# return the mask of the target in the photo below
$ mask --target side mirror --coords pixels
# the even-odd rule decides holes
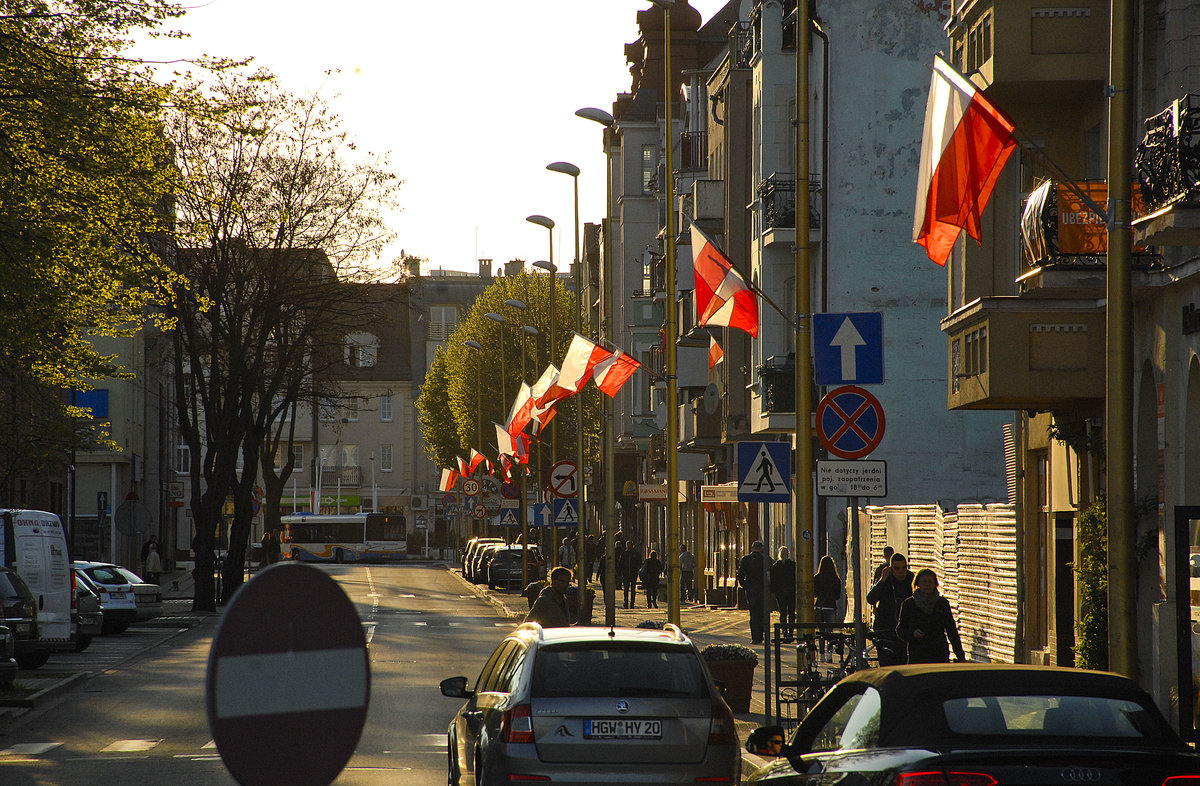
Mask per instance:
[[[468,679],[464,676],[458,676],[441,680],[440,685],[441,693],[445,696],[455,698],[461,698],[465,699],[473,696],[475,692],[467,690]]]
[[[784,729],[779,726],[767,726],[756,729],[747,737],[746,750],[752,754],[764,757],[777,757],[783,755],[786,748],[786,738]]]

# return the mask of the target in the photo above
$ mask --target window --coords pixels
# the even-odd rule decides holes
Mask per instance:
[[[380,397],[380,420],[383,422],[391,422],[393,418],[392,401],[392,395],[385,395]]]
[[[294,465],[295,471],[302,471],[305,466],[304,462],[305,456],[304,446],[299,444],[292,444],[291,451],[294,458]]]
[[[360,466],[359,455],[359,445],[346,444],[341,446],[341,451],[340,456],[341,462],[340,466],[345,467],[356,467]]]
[[[344,348],[344,359],[348,366],[359,368],[367,368],[375,366],[378,352],[378,338],[369,333],[356,333],[346,337]]]
[[[811,748],[812,752],[831,751],[846,747],[846,742],[853,742],[855,747],[864,747],[867,741],[877,736],[879,720],[880,698],[875,688],[865,687],[864,693],[847,696],[844,701],[820,727],[815,734]],[[858,711],[860,704],[865,704],[863,712]],[[865,696],[873,693],[873,698],[868,701]]]
[[[657,145],[649,144],[651,145],[642,145],[642,193],[647,194],[652,193],[654,180],[656,175],[657,159]]]
[[[88,391],[79,391],[74,393],[74,406],[90,410],[92,417],[98,420],[108,419],[109,413],[109,391],[105,389],[96,389]]]
[[[360,399],[357,397],[351,397],[346,402],[344,406],[344,417],[347,422],[356,422],[359,420],[360,406]]]
[[[336,421],[336,416],[337,410],[333,402],[327,400],[320,402],[319,409],[319,416],[321,421],[326,422],[332,422]]]
[[[190,474],[190,461],[191,455],[190,448],[186,445],[178,445],[176,453],[176,471],[180,474]]]
[[[430,311],[430,319],[428,331],[428,340],[440,342],[448,340],[458,328],[458,309],[453,306],[431,306]]]
[[[390,444],[382,444],[380,447],[380,468],[382,472],[391,472],[393,469],[393,446]]]

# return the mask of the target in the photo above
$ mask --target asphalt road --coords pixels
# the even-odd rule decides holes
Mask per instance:
[[[0,782],[10,786],[29,784],[160,783],[180,785],[233,783],[214,745],[206,718],[204,689],[207,660],[217,616],[203,616],[194,627],[133,627],[124,637],[102,637],[86,652],[59,656],[44,668],[85,667],[91,674],[62,695],[13,721],[0,734]],[[324,568],[337,579],[358,610],[369,639],[372,685],[368,717],[357,749],[336,784],[444,784],[446,775],[445,729],[458,704],[441,696],[436,685],[442,678],[460,674],[474,678],[495,645],[513,625],[442,566],[428,563],[393,566],[332,566]],[[287,756],[287,750],[262,752],[264,757]]]

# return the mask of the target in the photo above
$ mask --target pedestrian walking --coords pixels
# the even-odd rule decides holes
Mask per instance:
[[[587,535],[585,540],[584,551],[584,560],[583,564],[584,574],[581,585],[585,586],[591,582],[596,563],[599,557],[599,547],[594,535]]]
[[[796,599],[796,562],[790,558],[790,550],[784,545],[777,551],[777,561],[770,567],[770,590],[776,599],[779,610],[783,641],[792,641],[794,634]]]
[[[636,608],[636,599],[638,576],[642,561],[641,553],[632,540],[625,543],[625,548],[618,566],[620,579],[617,587],[623,591],[623,608],[628,609]]]
[[[156,547],[158,544],[157,535],[150,535],[147,541],[143,543],[140,552],[140,561],[143,576],[148,572],[146,563],[152,545]]]
[[[832,625],[837,622],[837,608],[842,592],[843,584],[831,555],[824,555],[820,561],[817,573],[814,576],[814,597],[815,615],[817,622],[822,624],[819,646],[820,657],[823,661],[832,650],[828,635],[832,631]]]
[[[894,553],[891,558],[888,572],[869,591],[866,598],[867,603],[875,605],[873,627],[880,666],[897,665],[907,661],[907,653],[904,644],[896,632],[901,604],[912,595],[914,576],[908,569],[907,560],[903,554]]]
[[[557,557],[559,565],[569,567],[575,564],[575,550],[568,537],[564,537],[558,549]]]
[[[752,545],[751,552],[743,557],[739,563],[737,574],[737,582],[745,591],[749,608],[749,620],[752,644],[761,644],[764,636],[764,599],[765,595],[763,562],[766,558],[762,540],[756,540]]]
[[[901,604],[897,626],[897,634],[907,645],[907,663],[948,663],[951,646],[957,661],[961,662],[966,660],[960,637],[949,602],[938,590],[939,584],[936,574],[932,569],[924,568],[916,574],[913,594]]]
[[[694,580],[696,563],[695,557],[688,549],[686,544],[681,544],[679,556],[680,576],[680,598],[685,602],[696,602],[697,598]]]
[[[163,570],[162,560],[157,550],[157,544],[153,542],[149,544],[149,548],[146,560],[145,577],[148,582],[154,584],[158,584]]]
[[[651,550],[639,569],[639,576],[646,594],[647,602],[647,608],[658,608],[658,594],[663,568],[663,562],[659,559],[657,550]]]
[[[560,566],[551,571],[549,585],[541,591],[524,620],[526,622],[536,622],[545,627],[565,627],[570,625],[570,620],[566,596],[573,573],[567,568]]]
[[[894,553],[894,548],[888,544],[883,551],[883,562],[876,567],[872,581],[872,586],[880,581],[889,569],[891,558]]]

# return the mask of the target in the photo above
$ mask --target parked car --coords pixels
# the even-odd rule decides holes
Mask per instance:
[[[17,659],[22,668],[37,668],[44,664],[52,651],[69,649],[73,647],[71,635],[73,598],[65,527],[57,515],[51,512],[22,509],[0,509],[0,565],[20,574],[36,603],[36,630],[40,645],[32,645],[17,631]]]
[[[128,569],[118,566],[112,566],[122,576],[129,581],[134,596],[137,609],[137,622],[157,618],[163,614],[163,599],[161,585],[144,581],[140,576]]]
[[[462,561],[462,572],[465,579],[472,580],[472,570],[474,561],[479,552],[486,546],[503,544],[503,540],[499,538],[486,538],[481,537],[470,540],[463,552]]]
[[[490,587],[510,587],[523,588],[523,578],[533,582],[541,578],[545,571],[545,563],[538,546],[529,545],[529,565],[526,576],[523,572],[522,558],[524,547],[518,544],[509,546],[496,549],[488,565],[487,582]]]
[[[19,666],[15,659],[15,635],[4,625],[0,623],[0,690],[9,690],[13,685]]]
[[[105,563],[76,561],[72,563],[76,571],[77,580],[83,580],[100,597],[103,616],[103,633],[123,633],[137,618],[137,608],[131,585],[126,578],[115,570],[115,566]]]
[[[503,640],[485,664],[472,690],[463,675],[441,681],[443,695],[466,700],[448,727],[449,783],[482,784],[529,780],[554,781],[578,780],[586,772],[598,782],[629,783],[738,782],[741,763],[734,717],[711,680],[692,641],[675,625],[652,629],[570,627],[544,629],[536,623],[525,623]]]
[[[81,652],[88,648],[95,636],[101,635],[103,631],[103,613],[99,594],[84,581],[74,575],[76,590],[76,608],[73,614],[73,619],[75,631],[74,646],[74,651]]]
[[[39,636],[37,600],[21,576],[11,569],[0,567],[0,602],[3,606],[3,614],[0,623],[9,629],[14,639],[14,657],[22,670],[39,668],[49,659],[53,645]]]
[[[487,544],[480,549],[473,558],[470,580],[475,584],[486,583],[487,579],[487,570],[491,559],[497,550],[506,546],[502,543],[494,543],[492,544]]]
[[[814,706],[785,743],[781,727],[761,727],[750,734],[746,747],[752,754],[779,757],[753,774],[746,783],[781,784],[869,783],[914,786],[937,783],[988,786],[995,784],[1122,784],[1126,786],[1180,786],[1200,775],[1200,755],[1180,739],[1147,694],[1131,680],[1112,673],[1027,665],[939,664],[880,668],[854,673],[838,683]]]

